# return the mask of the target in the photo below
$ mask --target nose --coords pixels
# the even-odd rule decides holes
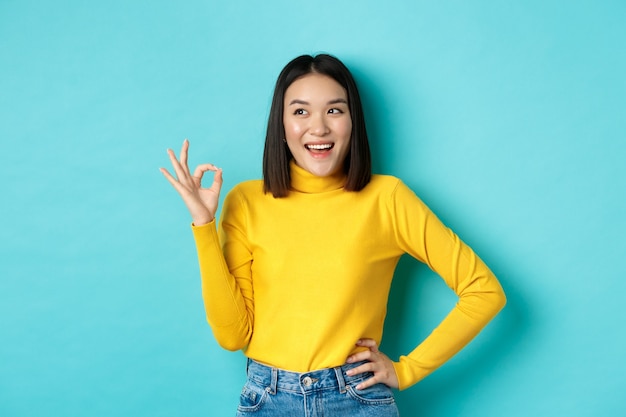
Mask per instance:
[[[326,120],[323,114],[318,114],[310,119],[311,122],[309,128],[310,133],[316,136],[323,136],[329,133],[329,128]]]

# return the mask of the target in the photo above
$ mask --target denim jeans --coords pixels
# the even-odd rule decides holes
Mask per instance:
[[[252,360],[248,360],[248,378],[243,388],[237,412],[237,417],[263,417],[267,416],[278,417],[282,416],[297,417],[345,416],[358,417],[397,417],[399,413],[391,389],[382,383],[362,390],[358,390],[354,387],[374,374],[368,373],[351,376],[346,376],[346,371],[363,363],[347,364],[339,367],[302,373],[291,372],[266,366]]]

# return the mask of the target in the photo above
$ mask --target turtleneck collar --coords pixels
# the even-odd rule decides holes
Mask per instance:
[[[313,174],[296,165],[293,159],[290,163],[291,187],[294,191],[311,194],[327,192],[343,188],[345,184],[346,178],[345,174],[341,171],[332,175],[324,177],[320,177]]]

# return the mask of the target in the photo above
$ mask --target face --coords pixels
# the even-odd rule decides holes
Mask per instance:
[[[321,74],[312,73],[299,78],[290,85],[285,92],[283,120],[287,144],[298,166],[317,176],[328,176],[336,173],[342,169],[344,161],[349,151],[352,122],[345,89],[332,78]]]

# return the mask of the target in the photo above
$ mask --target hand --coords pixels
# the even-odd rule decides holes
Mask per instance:
[[[346,372],[350,376],[368,372],[374,373],[374,376],[356,386],[356,389],[362,390],[378,383],[382,383],[392,388],[398,388],[399,384],[392,361],[383,353],[378,350],[377,343],[372,339],[360,339],[355,346],[366,347],[369,349],[349,356],[346,363],[352,363],[362,361],[369,361],[366,363],[351,369]]]
[[[191,175],[187,164],[189,141],[185,138],[180,154],[180,161],[178,161],[174,153],[171,149],[167,149],[176,177],[175,179],[164,167],[159,169],[181,196],[189,211],[192,217],[194,225],[199,226],[210,222],[215,218],[215,214],[217,210],[220,192],[222,184],[222,170],[211,164],[202,164],[197,166],[193,175]],[[201,183],[203,175],[208,171],[212,171],[215,173],[213,182],[210,188],[202,188]]]

